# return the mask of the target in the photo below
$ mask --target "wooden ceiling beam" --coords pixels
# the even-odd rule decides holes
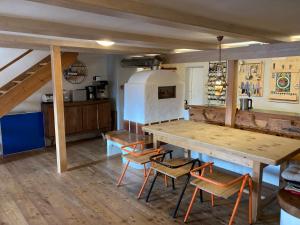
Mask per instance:
[[[242,37],[252,40],[270,43],[280,42],[288,40],[285,34],[278,32],[264,30],[216,20],[175,10],[145,3],[141,1],[125,0],[71,0],[73,1],[65,0],[27,0],[30,1],[52,5],[95,13],[108,15],[116,17],[124,17],[142,20],[155,24],[173,26],[171,27],[190,29],[201,29],[205,28],[221,35],[228,35]]]
[[[128,42],[133,45],[137,44],[140,45],[150,44],[155,45],[159,47],[168,49],[181,48],[188,48],[206,50],[210,49],[214,49],[218,46],[216,44],[200,42],[198,41],[185,40],[170,38],[147,35],[124,32],[108,30],[106,29],[91,28],[60,23],[39,20],[35,20],[26,18],[21,18],[4,16],[0,16],[0,30],[5,31],[26,33],[43,35],[63,37],[89,40],[110,39],[116,41],[124,42]]]
[[[222,52],[222,60],[244,60],[249,59],[270,58],[277,57],[300,56],[300,42],[291,42],[289,43],[280,43],[261,45],[254,45],[246,47],[233,48],[223,49]],[[219,52],[216,50],[211,50],[207,51],[202,51],[186,53],[176,54],[172,54],[166,55],[166,59],[167,59],[166,63],[169,64],[185,63],[200,62],[217,61],[219,57]]]
[[[119,45],[114,45],[109,47],[105,47],[98,44],[94,41],[67,39],[51,38],[31,36],[24,35],[10,34],[5,34],[1,33],[0,36],[0,47],[15,47],[19,48],[42,49],[49,49],[49,46],[53,45],[56,46],[60,46],[65,49],[73,49],[87,51],[89,50],[93,52],[98,51],[105,53],[125,54],[138,54],[155,53],[159,53],[163,54],[166,53],[170,53],[170,51],[165,49],[135,47]]]

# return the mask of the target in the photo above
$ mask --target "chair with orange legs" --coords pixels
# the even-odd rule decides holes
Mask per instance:
[[[215,170],[213,172],[213,163],[209,162],[199,167],[194,169],[190,172],[191,176],[197,178],[190,183],[195,186],[195,189],[190,203],[186,214],[184,220],[185,223],[188,218],[192,208],[196,195],[199,190],[205,191],[211,194],[212,206],[214,205],[214,196],[221,197],[226,199],[238,192],[238,196],[228,225],[232,225],[242,196],[243,191],[247,184],[249,189],[249,224],[252,224],[252,180],[249,174],[241,175],[243,176],[238,177],[222,172]],[[209,168],[209,172],[204,171]]]
[[[138,141],[140,142],[135,142],[121,147],[121,150],[127,154],[122,155],[123,158],[127,161],[119,179],[118,178],[117,186],[120,186],[127,170],[130,163],[131,162],[141,165],[144,167],[144,177],[146,177],[147,171],[147,169],[146,164],[150,162],[150,157],[154,155],[161,153],[161,149],[145,149],[145,143],[142,141]]]

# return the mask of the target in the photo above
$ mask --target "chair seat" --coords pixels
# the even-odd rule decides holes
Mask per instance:
[[[241,187],[242,180],[230,186],[224,187],[213,184],[199,179],[196,179],[191,182],[192,185],[196,186],[200,189],[207,192],[219,197],[221,197],[227,199],[231,196],[239,191]],[[205,172],[204,178],[205,177],[220,183],[227,183],[237,178],[237,176],[236,176],[216,170],[213,170],[213,172],[211,175],[207,169]]]
[[[189,173],[191,169],[192,163],[186,165],[178,168],[173,169],[156,163],[152,163],[154,164],[150,167],[155,170],[172,178],[176,179]],[[190,161],[190,159],[181,158],[177,158],[177,159],[164,160],[164,163],[174,166],[180,165],[186,163]]]
[[[130,154],[126,154],[122,155],[122,157],[135,163],[140,164],[142,165],[147,163],[150,162],[150,157],[159,153],[155,152],[152,152],[154,153],[145,154],[147,155],[135,156]]]

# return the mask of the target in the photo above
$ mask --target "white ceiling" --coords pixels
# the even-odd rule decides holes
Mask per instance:
[[[1,15],[39,19],[48,21],[57,22],[74,25],[77,25],[94,28],[104,28],[108,29],[135,33],[146,34],[165,37],[180,38],[189,40],[193,40],[215,42],[216,40],[216,35],[203,32],[180,29],[164,26],[157,25],[131,19],[123,18],[118,18],[110,16],[102,15],[65,8],[21,0],[0,0],[0,13]],[[234,42],[242,39],[230,37],[226,37],[226,42]]]
[[[241,25],[248,27],[257,28],[268,31],[274,31],[286,34],[286,36],[300,34],[300,26],[299,22],[300,8],[300,1],[294,0],[183,0],[134,0],[137,2],[141,2],[176,10],[182,12],[201,16],[219,21]],[[104,29],[163,37],[212,43],[216,43],[216,34],[204,28],[195,29],[193,30],[183,26],[179,28],[171,27],[164,25],[160,25],[142,20],[131,18],[124,18],[98,14],[71,9],[23,0],[0,0],[0,16],[5,16],[26,18],[38,20],[48,21],[80,26],[84,27]],[[248,41],[248,39],[225,35],[224,43]],[[123,43],[131,43],[125,40]]]
[[[300,25],[299,21],[300,11],[300,0],[183,0],[143,0],[142,2],[158,5],[184,12],[186,12],[218,20],[247,26],[255,28],[259,28],[268,30],[285,32],[291,34],[300,34]]]

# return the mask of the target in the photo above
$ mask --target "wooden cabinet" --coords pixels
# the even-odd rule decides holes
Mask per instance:
[[[78,133],[82,131],[83,119],[82,110],[83,112],[82,107],[72,106],[66,106],[64,110],[66,135],[67,134],[73,134]]]
[[[82,123],[83,129],[84,131],[88,131],[97,130],[98,128],[98,109],[99,105],[97,104],[93,105],[86,105],[82,107],[82,111],[83,119],[82,117],[83,125]],[[107,120],[107,118],[105,118],[103,119]],[[107,104],[105,103],[104,103],[102,104]],[[109,102],[108,104],[110,104]]]
[[[99,128],[102,129],[106,129],[110,128],[111,125],[111,116],[108,115],[111,115],[111,104],[108,102],[107,102],[100,105],[98,105],[98,116]],[[106,118],[110,118],[110,119],[106,119]]]
[[[111,130],[111,102],[108,100],[100,100],[98,101],[72,102],[65,103],[65,107],[64,111],[65,115],[65,123],[66,135],[76,134],[88,132],[97,131],[103,132]],[[48,138],[53,139],[55,135],[54,120],[53,103],[42,103],[42,111],[44,115],[44,119],[45,135]]]

